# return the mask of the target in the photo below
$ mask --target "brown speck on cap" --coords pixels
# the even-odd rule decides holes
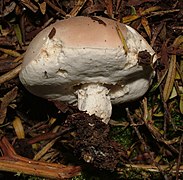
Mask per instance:
[[[98,23],[103,25],[106,26],[106,23],[100,19],[101,18],[94,16],[96,17],[92,16],[91,19],[98,22]]]
[[[55,27],[53,27],[48,36],[50,40],[51,39],[52,39],[56,33],[56,31]]]

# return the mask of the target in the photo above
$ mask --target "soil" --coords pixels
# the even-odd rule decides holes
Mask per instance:
[[[116,169],[118,163],[121,162],[126,162],[123,160],[127,159],[127,153],[122,146],[118,143],[110,139],[109,136],[110,126],[102,122],[100,118],[98,118],[94,115],[90,116],[88,114],[79,112],[81,113],[79,113],[73,114],[69,116],[65,122],[64,126],[69,127],[73,127],[74,129],[74,135],[72,145],[73,145],[74,153],[79,159],[83,159],[85,162],[90,163],[95,167],[101,169],[103,169],[113,171]]]

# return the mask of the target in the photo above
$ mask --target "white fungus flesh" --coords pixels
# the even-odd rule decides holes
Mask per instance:
[[[142,51],[147,51],[153,58],[154,62],[156,59],[155,52],[141,35],[132,28],[116,21],[101,17],[85,17],[80,16],[58,21],[43,30],[33,39],[28,48],[22,64],[22,69],[19,76],[22,83],[29,91],[35,95],[52,100],[57,100],[75,105],[82,111],[85,111],[91,115],[94,114],[102,119],[105,123],[109,122],[112,111],[112,104],[122,103],[134,100],[142,96],[148,90],[153,74],[153,70],[150,65],[142,66],[138,63],[138,53]],[[124,48],[124,44],[117,31],[117,27],[123,35],[128,51]]]

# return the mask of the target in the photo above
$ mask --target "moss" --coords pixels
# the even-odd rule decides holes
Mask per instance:
[[[117,126],[119,127],[112,127],[111,130],[110,135],[112,139],[118,142],[126,148],[128,148],[133,144],[132,139],[132,128],[130,127],[126,127],[128,128]]]

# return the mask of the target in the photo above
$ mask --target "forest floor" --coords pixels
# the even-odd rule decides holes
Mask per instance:
[[[183,179],[183,55],[183,0],[177,0],[77,0],[0,0],[0,134],[0,147],[1,151],[0,164],[0,179],[80,179],[157,179]],[[72,106],[45,100],[30,94],[23,86],[18,77],[25,52],[32,39],[43,29],[57,20],[61,20],[75,16],[102,16],[122,22],[136,29],[147,41],[155,51],[158,58],[153,67],[156,74],[149,91],[140,99],[134,102],[114,106],[111,121],[106,125],[97,117],[88,115]]]

